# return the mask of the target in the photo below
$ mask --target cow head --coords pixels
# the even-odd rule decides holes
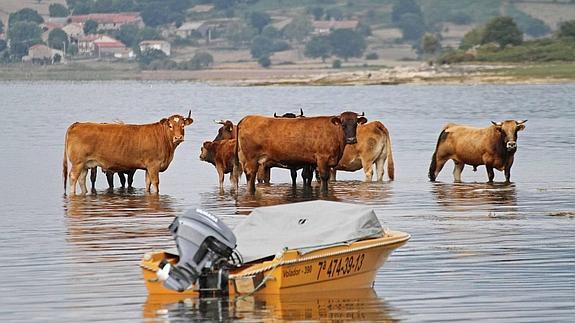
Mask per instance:
[[[360,115],[354,112],[344,112],[339,116],[335,116],[331,118],[331,122],[336,125],[340,125],[343,129],[345,137],[345,144],[353,144],[357,143],[356,133],[357,125],[366,123],[367,120],[364,116],[364,112]]]
[[[218,134],[214,140],[215,141],[217,141],[227,139],[232,139],[234,138],[234,134],[233,130],[234,126],[232,122],[228,120],[224,121],[222,120],[214,120],[215,123],[220,124],[223,126],[218,130]]]
[[[284,113],[283,115],[279,116],[274,112],[274,118],[303,118],[304,116],[303,111],[304,110],[300,108],[300,114],[299,116],[294,113]]]
[[[524,123],[528,120],[517,121],[513,120],[507,120],[502,122],[491,122],[495,127],[501,134],[505,144],[505,146],[508,152],[515,152],[517,149],[517,135],[518,131],[525,129]]]
[[[191,117],[191,110],[190,110],[187,118],[180,115],[173,115],[168,118],[164,118],[159,122],[168,128],[169,135],[174,145],[177,145],[184,141],[184,127],[189,125],[193,123],[193,119]]]

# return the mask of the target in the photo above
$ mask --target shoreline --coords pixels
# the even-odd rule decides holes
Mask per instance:
[[[79,64],[73,63],[60,65],[42,66],[19,64],[0,66],[0,81],[176,81],[184,81],[197,82],[215,85],[244,86],[345,86],[368,85],[398,85],[402,84],[425,85],[439,85],[512,84],[557,84],[575,83],[575,63],[501,64],[473,64],[445,66],[430,65],[423,63],[418,66],[401,65],[393,67],[326,69],[310,69],[294,67],[277,67],[268,69],[224,68],[189,71],[169,70],[148,71],[139,69],[136,64],[115,63]]]

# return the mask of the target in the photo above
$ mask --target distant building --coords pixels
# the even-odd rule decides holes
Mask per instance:
[[[99,24],[97,30],[119,30],[122,25],[131,24],[137,25],[139,27],[144,27],[143,21],[139,14],[140,13],[125,12],[123,13],[95,13],[84,15],[70,16],[70,23],[79,23],[84,24],[86,21],[91,20],[95,21]]]
[[[314,29],[313,34],[318,35],[322,35],[329,34],[332,30],[343,29],[350,29],[354,30],[358,27],[359,23],[357,20],[330,20],[328,21],[312,21],[312,25]]]
[[[128,48],[121,42],[111,37],[104,35],[98,35],[91,34],[78,37],[78,55],[93,56],[101,58],[108,58],[112,57],[117,58],[132,58],[135,56],[132,50]]]
[[[28,49],[28,55],[23,57],[22,60],[24,62],[31,62],[36,63],[34,62],[45,63],[53,63],[55,55],[59,55],[62,61],[64,59],[64,55],[63,51],[50,48],[48,46],[41,44],[36,45],[32,46]]]
[[[191,35],[195,32],[198,32],[202,37],[206,37],[208,34],[210,27],[205,21],[200,21],[196,22],[187,22],[183,24],[178,28],[176,30],[176,35],[183,38],[189,37]]]
[[[214,9],[214,5],[195,5],[190,9],[192,12],[203,13],[212,11]]]
[[[160,50],[164,52],[167,56],[171,56],[171,45],[168,41],[162,40],[147,40],[139,43],[139,47],[141,52],[144,52],[145,50],[152,49]]]
[[[82,36],[84,35],[83,29],[83,25],[79,23],[70,23],[63,27],[62,30],[67,34],[69,39],[71,40],[75,40],[75,43]]]

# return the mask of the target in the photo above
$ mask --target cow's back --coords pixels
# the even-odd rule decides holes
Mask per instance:
[[[108,170],[144,169],[152,161],[159,161],[162,167],[166,158],[171,159],[170,147],[166,143],[159,124],[135,125],[117,124],[75,123],[68,128],[66,140],[67,153],[69,158],[72,162],[83,162],[88,167],[100,166]]]
[[[330,117],[316,117],[292,119],[288,118],[271,118],[260,116],[247,116],[238,124],[238,136],[239,148],[244,156],[249,159],[254,158],[259,159],[264,158],[268,161],[297,165],[304,163],[315,163],[318,155],[327,156],[332,167],[336,165],[343,152],[344,146],[344,137],[341,126],[333,124]]]
[[[471,165],[479,165],[483,164],[483,155],[494,150],[493,146],[492,129],[488,128],[481,128],[463,125],[454,124],[450,123],[444,127],[439,139],[437,153],[441,156]]]
[[[362,168],[362,160],[373,161],[379,157],[384,152],[386,140],[386,136],[388,136],[388,131],[382,123],[378,121],[373,121],[362,125],[358,125],[357,130],[357,143],[352,145],[349,144],[345,146],[344,154],[339,162],[337,169],[351,171],[355,171]]]

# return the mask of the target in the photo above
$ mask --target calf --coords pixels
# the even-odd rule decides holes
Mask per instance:
[[[221,189],[223,188],[224,174],[230,173],[230,180],[233,187],[237,188],[238,186],[239,174],[241,174],[241,168],[235,167],[236,163],[236,139],[224,139],[226,140],[212,141],[208,141],[204,142],[201,148],[200,160],[208,162],[215,166],[219,177],[219,184]]]

